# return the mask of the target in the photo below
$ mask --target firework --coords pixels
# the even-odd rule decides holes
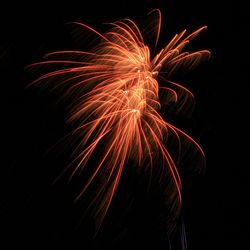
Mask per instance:
[[[90,174],[83,183],[83,188],[76,199],[82,198],[89,189],[92,193],[91,200],[88,207],[93,213],[99,227],[104,219],[118,186],[123,171],[129,161],[133,161],[133,166],[149,168],[154,172],[156,161],[160,162],[161,174],[168,177],[168,201],[170,205],[170,210],[178,217],[181,206],[181,181],[176,160],[172,157],[168,148],[168,141],[173,137],[177,143],[180,156],[182,143],[187,141],[194,145],[201,156],[205,156],[198,143],[184,132],[168,122],[160,115],[161,105],[159,98],[159,93],[164,92],[164,102],[175,106],[178,112],[194,98],[192,93],[181,85],[170,80],[171,75],[181,68],[187,70],[196,66],[201,60],[208,59],[210,55],[209,51],[203,50],[190,53],[183,51],[190,41],[207,28],[203,27],[188,35],[186,29],[177,35],[153,57],[149,48],[145,43],[143,36],[135,23],[129,19],[124,19],[109,24],[110,28],[106,33],[102,34],[82,23],[74,23],[78,28],[91,31],[97,38],[98,44],[89,51],[62,51],[45,54],[45,61],[30,65],[31,68],[49,68],[51,72],[46,72],[34,81],[32,85],[47,86],[50,90],[59,92],[62,100],[71,98],[70,104],[69,121],[74,128],[70,136],[73,140],[77,140],[77,145],[74,149],[72,162],[69,167],[71,174],[70,178],[88,168],[88,162],[96,163]],[[154,16],[154,29],[149,30],[155,35],[156,45],[159,39],[161,24],[161,14],[159,10],[154,10],[149,14]],[[161,79],[161,87],[157,79]],[[98,160],[95,159],[98,151]]]

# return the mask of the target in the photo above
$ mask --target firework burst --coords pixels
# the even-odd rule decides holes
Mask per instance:
[[[49,66],[50,71],[43,74],[31,84],[34,85],[47,86],[50,90],[59,92],[62,99],[71,97],[69,122],[73,124],[74,130],[71,134],[72,140],[77,137],[78,145],[74,148],[72,164],[70,164],[71,178],[77,173],[81,172],[86,168],[89,161],[93,163],[97,150],[99,155],[90,175],[85,179],[83,188],[76,199],[82,198],[89,189],[93,190],[88,209],[92,211],[100,227],[116,191],[123,171],[131,159],[137,167],[144,166],[154,171],[155,166],[154,162],[159,160],[162,170],[162,174],[168,177],[168,201],[172,212],[178,217],[181,206],[181,181],[177,167],[178,163],[171,155],[167,146],[169,136],[175,137],[180,152],[183,141],[188,141],[195,146],[201,157],[205,156],[198,143],[184,132],[163,119],[159,112],[162,106],[159,100],[159,91],[164,92],[165,102],[176,106],[177,111],[181,110],[187,103],[192,101],[193,95],[189,90],[179,84],[169,80],[170,76],[177,70],[181,68],[188,70],[197,65],[201,60],[208,59],[210,55],[209,51],[203,50],[191,53],[183,51],[186,45],[207,27],[203,27],[188,35],[185,30],[174,36],[172,40],[153,57],[148,46],[144,42],[144,38],[136,24],[131,19],[124,19],[109,24],[110,28],[106,33],[102,34],[82,23],[75,23],[80,29],[89,30],[98,37],[98,45],[88,52],[80,51],[62,51],[45,54],[45,61],[33,64],[29,66],[33,69]],[[161,14],[159,10],[154,10],[149,14],[154,16],[154,30],[156,45],[159,38],[161,23]],[[157,79],[161,79],[161,88]]]

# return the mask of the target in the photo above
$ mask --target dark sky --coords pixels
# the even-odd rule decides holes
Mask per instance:
[[[87,248],[90,242],[87,230],[76,226],[80,214],[79,207],[73,208],[71,196],[72,189],[62,184],[59,188],[51,187],[51,182],[60,169],[59,165],[65,160],[62,156],[45,158],[43,153],[64,135],[67,130],[64,124],[65,110],[63,106],[56,106],[52,99],[56,97],[23,88],[32,78],[31,74],[23,69],[26,65],[41,60],[42,55],[50,51],[72,49],[76,46],[70,35],[67,22],[80,21],[94,27],[103,29],[100,24],[126,17],[130,18],[140,25],[148,12],[154,8],[161,8],[163,20],[160,44],[164,45],[174,34],[185,28],[191,31],[204,25],[208,25],[208,30],[195,40],[192,49],[209,49],[212,54],[211,60],[180,78],[196,95],[196,106],[192,119],[185,122],[189,134],[198,140],[205,151],[207,159],[207,169],[204,177],[188,172],[184,177],[184,214],[189,250],[232,249],[243,249],[240,245],[250,232],[242,228],[246,222],[247,207],[243,205],[249,200],[246,195],[242,199],[242,191],[250,187],[242,175],[245,171],[243,139],[246,135],[246,125],[244,121],[248,115],[243,109],[246,101],[245,82],[242,76],[244,63],[237,56],[242,53],[241,48],[245,44],[238,41],[238,37],[245,32],[235,21],[235,12],[240,13],[237,6],[233,8],[230,1],[194,1],[142,0],[96,1],[65,1],[65,3],[52,4],[34,1],[30,3],[22,3],[21,7],[4,4],[0,10],[0,50],[1,98],[4,102],[2,117],[2,141],[3,163],[1,167],[1,192],[0,215],[2,228],[0,235],[8,243],[0,249],[11,249],[15,245],[23,249],[99,249],[97,248]],[[164,241],[152,231],[150,221],[151,213],[157,213],[157,205],[154,209],[154,199],[145,202],[145,196],[135,210],[150,202],[150,207],[137,221],[138,211],[132,212],[128,218],[137,233],[135,237],[124,241],[122,232],[118,238],[115,229],[122,231],[118,221],[112,229],[112,222],[108,222],[99,243],[102,250],[118,243],[119,249],[165,249]],[[113,208],[114,217],[110,216],[111,220],[118,217],[116,209],[122,209],[118,206]],[[241,25],[247,15],[241,12]],[[0,239],[0,246],[4,242]]]

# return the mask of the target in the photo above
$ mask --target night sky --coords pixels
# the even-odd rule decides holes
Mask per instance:
[[[31,63],[40,61],[45,53],[54,51],[78,49],[79,45],[72,37],[67,22],[80,21],[102,31],[106,29],[100,24],[127,17],[132,19],[140,26],[149,11],[158,7],[162,12],[163,21],[159,46],[163,46],[173,36],[187,27],[190,32],[206,24],[209,28],[191,43],[190,50],[209,49],[212,54],[210,61],[202,63],[193,71],[178,75],[173,78],[188,87],[196,96],[196,106],[191,118],[176,118],[175,124],[181,127],[200,143],[205,152],[207,161],[205,175],[200,175],[188,169],[183,171],[184,220],[186,227],[189,250],[234,249],[243,249],[240,245],[250,232],[243,229],[248,211],[246,204],[249,199],[246,194],[242,199],[243,190],[249,189],[249,179],[245,173],[247,165],[244,159],[246,148],[243,144],[247,126],[244,121],[250,113],[245,110],[247,97],[243,71],[244,63],[238,56],[244,52],[244,42],[239,42],[238,37],[244,34],[243,25],[246,12],[241,11],[240,27],[235,21],[235,12],[239,13],[238,7],[233,8],[230,1],[212,1],[124,0],[108,1],[68,1],[64,3],[51,4],[40,2],[23,3],[21,7],[2,4],[0,11],[0,72],[2,108],[2,162],[0,170],[0,228],[0,249],[63,249],[168,249],[167,243],[158,214],[163,213],[162,198],[157,192],[157,188],[149,195],[145,192],[142,178],[129,171],[121,181],[121,185],[99,236],[96,240],[91,240],[92,221],[83,221],[81,211],[82,204],[73,202],[75,191],[74,183],[66,184],[66,179],[62,179],[56,186],[51,183],[60,172],[67,161],[67,154],[46,153],[48,149],[67,133],[69,128],[65,125],[66,109],[64,105],[56,105],[55,95],[24,87],[35,77],[24,68]],[[179,249],[178,239],[173,239],[173,249]],[[133,200],[132,205],[128,205],[131,193]]]

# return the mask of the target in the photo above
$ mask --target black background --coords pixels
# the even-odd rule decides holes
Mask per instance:
[[[235,18],[240,8],[231,5],[230,1],[193,1],[127,0],[109,1],[68,1],[64,3],[24,2],[20,5],[4,4],[1,9],[0,26],[1,30],[0,43],[1,98],[4,102],[2,109],[2,149],[3,157],[1,167],[1,201],[0,205],[1,219],[1,249],[10,249],[14,246],[23,249],[86,249],[91,243],[87,230],[77,223],[81,209],[72,203],[71,189],[62,184],[56,187],[50,185],[60,170],[59,164],[64,162],[63,156],[46,158],[43,153],[66,133],[67,129],[64,123],[66,117],[64,107],[54,105],[54,96],[23,88],[32,78],[31,74],[23,69],[26,65],[40,60],[45,53],[56,50],[73,49],[75,45],[71,38],[66,23],[70,21],[80,21],[96,28],[103,29],[99,24],[126,17],[130,18],[140,25],[147,13],[154,8],[160,8],[163,16],[163,23],[160,44],[164,45],[174,34],[185,28],[191,31],[203,25],[207,25],[209,29],[193,42],[193,49],[209,49],[212,53],[211,61],[202,64],[195,70],[178,78],[192,90],[196,97],[196,107],[192,118],[185,122],[187,132],[199,141],[206,153],[207,163],[206,175],[202,176],[190,173],[184,176],[184,213],[189,249],[244,249],[240,246],[247,237],[246,222],[248,196],[242,194],[249,186],[247,178],[243,178],[247,165],[244,160],[246,146],[242,145],[245,140],[248,145],[246,137],[247,126],[244,122],[249,114],[244,109],[247,95],[243,72],[244,63],[239,56],[243,54],[246,42],[238,39],[246,34],[243,28],[247,11],[241,13],[241,19]],[[132,212],[127,218],[136,232],[134,237],[126,238],[121,232],[119,237],[116,231],[123,232],[118,220],[112,223],[112,219],[117,218],[122,205],[115,207],[111,210],[115,215],[106,225],[100,238],[96,244],[102,249],[109,249],[116,244],[116,249],[167,249],[167,243],[152,228],[150,219],[160,206],[153,198],[149,203],[139,197],[137,209],[142,209],[144,205],[152,204],[144,210]],[[240,26],[235,20],[240,20]],[[137,182],[131,178],[131,183]]]

